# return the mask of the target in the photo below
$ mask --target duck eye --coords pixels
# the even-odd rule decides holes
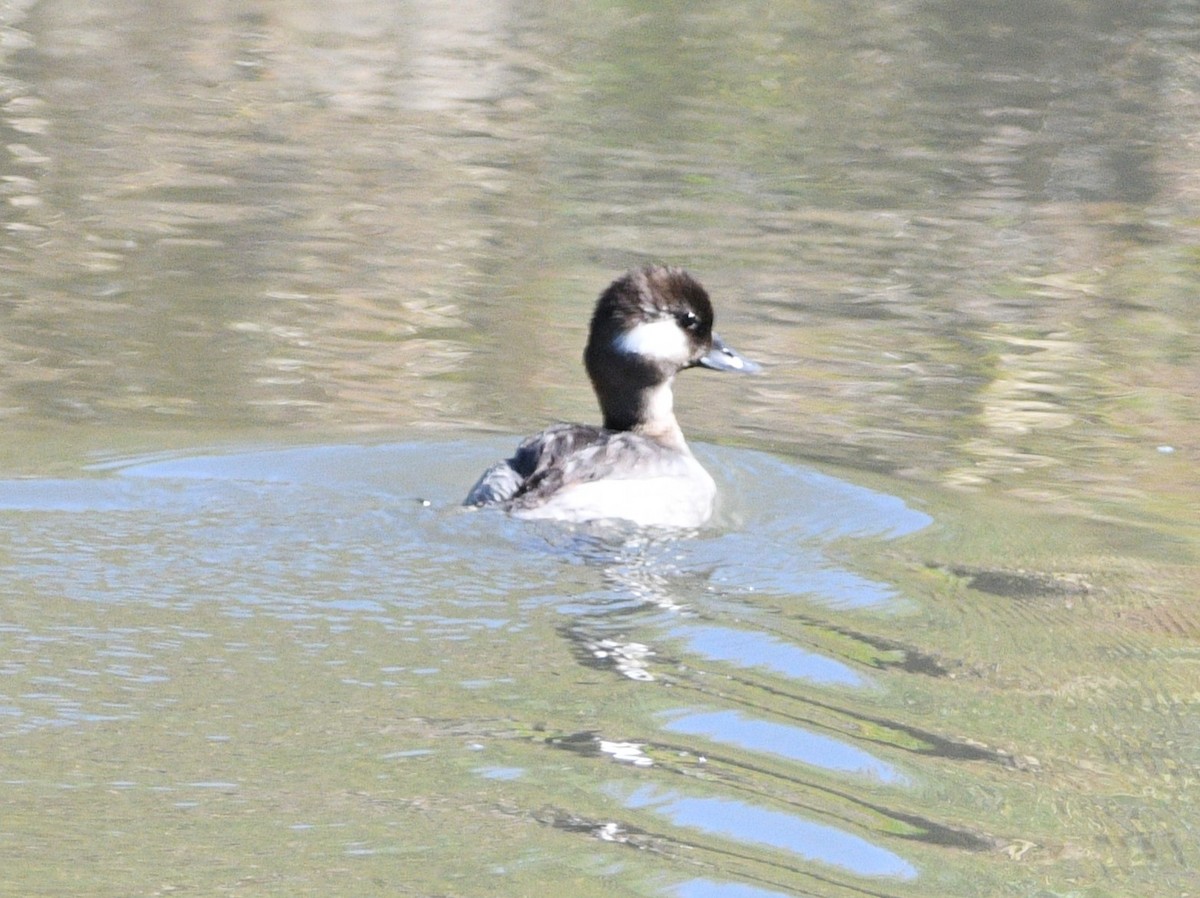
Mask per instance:
[[[689,331],[694,331],[700,327],[700,320],[695,312],[689,310],[677,314],[677,322],[682,329]]]

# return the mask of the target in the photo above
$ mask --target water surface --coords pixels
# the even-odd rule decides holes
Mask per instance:
[[[1178,2],[585,4],[375,2],[194,4],[41,0],[0,9],[0,721],[0,891],[9,894],[602,894],[737,898],[783,895],[1182,895],[1196,869],[1197,450],[1198,18]],[[711,289],[722,335],[767,368],[754,379],[685,372],[677,411],[723,496],[716,525],[689,537],[524,525],[457,507],[479,470],[544,421],[595,419],[580,354],[592,299],[621,270],[653,259],[686,265]]]

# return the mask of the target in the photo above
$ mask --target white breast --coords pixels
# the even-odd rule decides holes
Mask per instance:
[[[610,477],[567,486],[539,506],[514,512],[515,516],[528,519],[550,519],[576,523],[593,520],[617,519],[630,521],[639,526],[689,528],[700,527],[711,517],[717,488],[711,477],[694,459],[689,458],[685,476],[663,476],[648,478],[628,478]]]

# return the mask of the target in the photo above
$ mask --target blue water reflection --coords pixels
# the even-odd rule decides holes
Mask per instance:
[[[715,625],[685,624],[670,629],[666,634],[670,638],[682,640],[691,652],[711,660],[727,662],[743,668],[760,667],[791,678],[820,684],[859,687],[873,685],[871,681],[843,663],[804,649],[769,634]]]
[[[895,497],[790,464],[765,453],[741,450],[734,455],[701,448],[698,454],[721,480],[721,517],[733,524],[715,538],[695,541],[684,549],[688,566],[709,570],[714,583],[808,598],[833,608],[872,607],[894,602],[899,596],[891,585],[875,581],[849,570],[827,557],[827,545],[837,539],[894,539],[927,527],[933,519]]]
[[[671,893],[679,898],[790,898],[783,893],[734,883],[721,883],[706,879],[699,878],[677,885]]]
[[[674,825],[699,830],[708,834],[767,846],[794,854],[800,858],[842,868],[858,875],[909,880],[917,876],[916,868],[901,857],[863,838],[826,824],[817,823],[790,813],[770,810],[732,799],[690,797],[676,791],[648,785],[636,790],[624,803],[631,809],[649,809],[670,819]]]
[[[666,723],[662,729],[672,732],[698,736],[754,751],[772,754],[829,770],[871,777],[885,783],[904,784],[908,779],[892,766],[868,753],[841,740],[815,733],[801,727],[751,718],[738,710],[687,713]]]
[[[731,454],[701,446],[696,453],[721,479],[723,512],[741,517],[752,508],[755,518],[753,531],[745,531],[755,537],[766,533],[795,537],[797,533],[807,534],[827,542],[839,538],[897,538],[927,527],[933,521],[927,514],[910,508],[902,499],[793,464],[767,453],[745,450]]]

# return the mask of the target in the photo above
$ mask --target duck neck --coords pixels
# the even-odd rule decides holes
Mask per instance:
[[[636,398],[622,397],[623,401],[601,400],[605,428],[617,431],[632,431],[673,449],[689,451],[673,411],[672,379],[668,379],[657,384],[637,390]]]

